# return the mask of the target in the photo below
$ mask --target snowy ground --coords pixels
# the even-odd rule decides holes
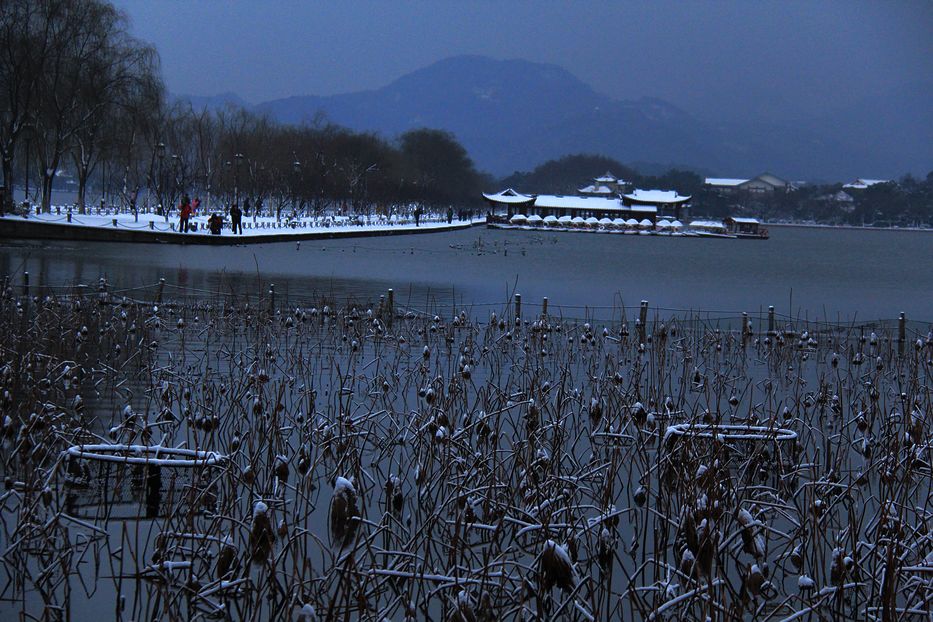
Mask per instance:
[[[461,221],[455,219],[449,225],[444,217],[434,215],[421,218],[420,227],[416,227],[413,219],[393,216],[389,219],[382,217],[352,217],[328,215],[330,216],[292,220],[284,218],[277,222],[275,216],[253,217],[243,217],[243,237],[260,237],[273,235],[277,236],[290,234],[305,235],[318,232],[329,233],[371,231],[375,233],[388,230],[395,231],[409,229],[444,229],[468,226],[474,222],[481,222],[483,218]],[[120,213],[82,214],[72,213],[70,223],[66,211],[53,208],[50,214],[32,214],[27,218],[17,215],[6,215],[1,220],[18,220],[71,226],[160,232],[179,232],[178,216],[172,216],[166,221],[165,217],[154,214],[139,214],[137,219],[133,214]],[[207,222],[209,215],[201,214],[191,218],[190,223],[197,228],[184,235],[191,236],[209,236]],[[229,219],[225,219],[222,235],[232,236]]]

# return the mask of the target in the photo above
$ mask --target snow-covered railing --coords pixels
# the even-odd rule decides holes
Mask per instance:
[[[215,466],[225,461],[226,457],[222,454],[207,451],[159,446],[115,444],[88,444],[69,447],[66,452],[69,456],[89,460],[127,464],[182,468],[187,468],[199,466]]]

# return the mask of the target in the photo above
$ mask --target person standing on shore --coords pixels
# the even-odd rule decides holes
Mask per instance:
[[[230,209],[231,224],[232,232],[237,235],[242,235],[243,230],[242,227],[242,217],[243,213],[236,203],[233,203]]]
[[[421,207],[419,206],[417,207],[416,207],[413,214],[414,216],[416,227],[420,226],[420,219],[422,212]]]
[[[213,213],[208,220],[208,225],[211,235],[220,235],[222,228],[222,219],[217,213]]]
[[[190,201],[187,195],[184,195],[180,208],[179,231],[185,233],[189,232],[189,221],[192,211]]]

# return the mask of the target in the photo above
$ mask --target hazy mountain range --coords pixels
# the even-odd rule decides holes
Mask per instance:
[[[516,60],[495,60],[479,56],[460,56],[443,60],[408,74],[379,89],[329,96],[295,96],[261,103],[251,108],[287,123],[310,122],[321,112],[332,122],[357,130],[377,131],[388,138],[415,127],[441,128],[452,132],[469,152],[479,168],[499,176],[530,169],[546,160],[572,153],[599,153],[642,168],[677,165],[729,177],[750,176],[766,171],[794,180],[846,180],[857,177],[888,178],[909,172],[925,176],[933,167],[933,107],[928,104],[933,85],[914,84],[861,101],[849,101],[842,92],[836,108],[753,123],[734,121],[740,102],[722,101],[721,110],[704,111],[703,120],[668,102],[654,98],[621,100],[602,95],[567,71],[555,65]],[[232,103],[249,107],[233,93],[212,97],[188,97],[194,105],[213,107]]]

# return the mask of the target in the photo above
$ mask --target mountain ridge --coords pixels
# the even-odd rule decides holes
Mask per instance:
[[[448,130],[462,143],[478,167],[501,177],[571,153],[601,153],[622,161],[676,162],[699,169],[719,171],[722,176],[753,176],[767,169],[789,179],[846,179],[858,176],[891,177],[908,172],[926,175],[920,163],[933,164],[933,155],[927,135],[933,132],[933,118],[910,88],[899,94],[914,117],[905,120],[883,114],[886,101],[879,97],[859,108],[857,103],[845,102],[835,111],[817,111],[807,119],[744,123],[724,118],[714,123],[704,121],[680,107],[660,98],[616,99],[603,94],[558,65],[517,59],[499,60],[477,55],[449,57],[404,75],[379,88],[327,96],[299,95],[259,103],[251,109],[286,123],[309,123],[322,114],[329,121],[359,131],[374,131],[388,138],[421,126]],[[872,123],[872,118],[884,118],[884,124]],[[919,131],[910,132],[911,122],[920,127]]]

